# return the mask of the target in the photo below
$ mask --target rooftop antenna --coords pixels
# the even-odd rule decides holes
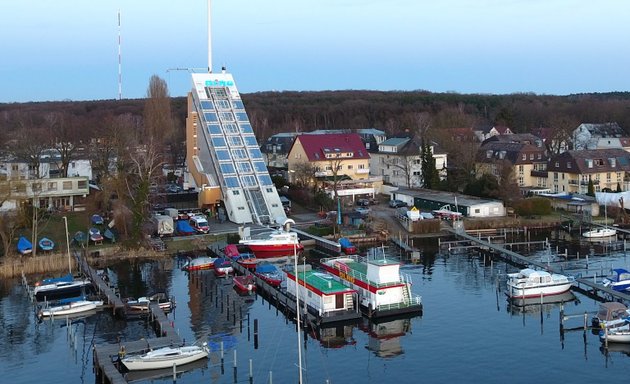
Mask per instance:
[[[119,9],[118,12],[118,99],[122,101],[122,79],[121,58],[121,14]]]
[[[207,32],[208,36],[208,73],[212,73],[212,49],[211,28],[211,0],[207,0],[207,11],[208,23],[207,28],[208,28]]]

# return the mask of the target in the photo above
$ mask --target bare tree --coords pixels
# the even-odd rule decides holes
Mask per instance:
[[[70,115],[63,113],[54,112],[45,115],[45,123],[51,135],[50,140],[50,147],[56,149],[59,155],[58,167],[61,171],[61,177],[68,177],[69,164],[74,158],[78,147],[76,141],[79,137],[78,130],[75,124],[74,118]]]
[[[316,170],[312,163],[308,162],[300,162],[295,165],[294,169],[291,170],[291,180],[293,184],[300,188],[304,188],[312,185],[315,175]]]
[[[338,195],[338,189],[339,181],[341,181],[340,176],[339,178],[339,173],[342,169],[343,165],[343,159],[339,158],[333,158],[328,160],[328,167],[331,173],[332,177],[332,185],[334,196],[334,200],[337,201],[339,196]]]

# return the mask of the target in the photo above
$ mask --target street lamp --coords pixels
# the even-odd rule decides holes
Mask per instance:
[[[69,272],[71,275],[71,261],[70,254],[69,239],[68,228],[67,217],[65,216],[63,216],[64,223],[65,225],[66,240],[68,259]]]

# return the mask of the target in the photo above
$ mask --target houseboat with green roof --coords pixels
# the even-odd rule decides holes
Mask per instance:
[[[375,252],[367,257],[356,255],[320,259],[321,266],[345,285],[357,291],[360,308],[367,317],[374,318],[406,314],[422,313],[421,297],[411,293],[411,277],[400,273],[400,261]]]
[[[307,311],[316,318],[316,322],[320,325],[324,325],[339,322],[357,320],[361,318],[361,314],[357,306],[356,291],[343,284],[330,274],[324,271],[320,271],[312,270],[310,265],[298,266],[297,275],[292,268],[288,268],[283,271],[287,274],[286,285],[287,295],[296,298],[296,288],[301,305],[306,304]]]

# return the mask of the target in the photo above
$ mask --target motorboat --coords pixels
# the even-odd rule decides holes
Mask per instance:
[[[45,308],[42,308],[38,313],[38,317],[42,318],[45,317],[50,317],[71,315],[75,315],[81,313],[87,312],[95,309],[103,305],[103,301],[78,300],[80,301],[74,301],[67,304]]]
[[[508,274],[507,285],[507,295],[511,298],[522,298],[541,297],[561,294],[569,291],[574,281],[574,277],[551,273],[544,271],[539,271],[529,268],[525,268],[516,273]]]
[[[604,286],[619,292],[626,291],[630,289],[630,272],[625,269],[619,268],[612,270],[612,275],[603,279],[602,283]]]
[[[214,262],[218,259],[212,257],[202,256],[204,257],[199,257],[192,259],[188,261],[183,265],[181,269],[185,271],[201,270],[206,269],[212,269],[214,266]]]
[[[339,239],[339,243],[341,247],[341,251],[346,254],[348,255],[352,254],[356,254],[358,251],[356,247],[351,242],[348,238],[343,237]]]
[[[240,245],[234,244],[229,244],[222,250],[225,256],[236,262],[241,265],[245,268],[250,270],[254,270],[258,261],[256,257],[247,246]]]
[[[233,267],[230,261],[226,258],[217,258],[214,263],[214,271],[215,275],[220,276],[226,276],[230,274],[234,271]]]
[[[257,289],[256,288],[254,277],[251,275],[237,275],[239,276],[234,276],[233,281],[234,288],[238,291],[243,293],[247,292],[251,292]]]
[[[164,312],[170,312],[175,306],[175,302],[174,298],[169,298],[165,293],[161,292],[148,297],[146,296],[140,297],[137,299],[130,298],[126,299],[125,304],[126,310],[133,314],[144,313],[148,313],[150,304],[154,303],[158,305]]]
[[[77,231],[73,236],[73,241],[78,244],[85,244],[87,241],[87,237],[85,233],[81,231]]]
[[[139,370],[126,372],[123,376],[128,383],[141,381],[144,382],[152,382],[157,379],[169,377],[173,377],[173,371],[172,366],[167,368],[146,370]],[[178,379],[184,374],[199,369],[203,369],[207,368],[207,359],[201,359],[194,362],[182,365],[176,367],[176,374]]]
[[[276,230],[265,233],[253,238],[240,239],[239,244],[247,245],[256,256],[258,258],[271,258],[289,256],[293,256],[295,253],[303,251],[304,247],[299,241],[296,234],[285,230]]]
[[[617,234],[617,230],[612,228],[602,227],[604,228],[597,228],[589,231],[583,232],[582,236],[589,239],[593,239],[608,238],[616,235]]]
[[[71,281],[56,281],[48,284],[44,284],[34,287],[33,293],[38,301],[42,301],[44,300],[49,301],[67,297],[78,296],[85,291],[85,289],[93,283],[88,279],[74,279]]]
[[[630,317],[630,311],[625,304],[618,302],[604,302],[599,305],[598,311],[592,319],[592,327],[613,328],[627,324]]]
[[[630,323],[622,326],[613,328],[608,328],[602,329],[599,333],[600,340],[603,342],[622,343],[630,343]]]
[[[33,249],[32,244],[26,237],[22,236],[21,236],[18,241],[17,245],[17,249],[20,254],[23,255],[31,254]]]
[[[259,263],[256,267],[254,274],[267,283],[273,287],[278,287],[281,285],[283,278],[283,273],[275,265],[267,263]]]
[[[136,354],[123,357],[120,361],[129,371],[140,370],[148,370],[168,368],[175,366],[179,366],[193,362],[208,357],[209,350],[206,342],[201,346],[196,345],[177,347],[165,347],[149,351],[143,354]]]
[[[49,251],[53,250],[55,244],[51,239],[44,237],[38,241],[38,246],[41,250],[45,251]]]
[[[100,231],[100,229],[93,227],[89,229],[89,235],[90,241],[95,242],[93,243],[98,243],[102,242],[104,238]]]
[[[333,275],[336,279],[357,292],[360,309],[367,317],[376,318],[389,316],[422,313],[422,302],[420,296],[412,294],[411,285],[411,277],[400,272],[401,262],[389,255],[379,248],[368,252],[368,256],[352,255],[320,259],[320,265],[325,271]]]

